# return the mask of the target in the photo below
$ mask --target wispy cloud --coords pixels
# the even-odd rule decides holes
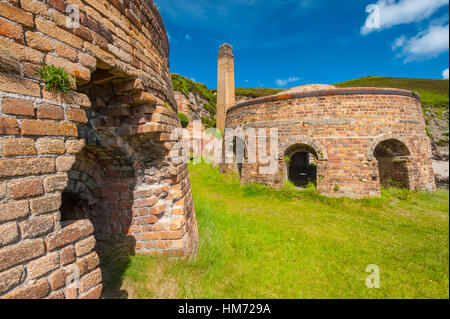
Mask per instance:
[[[445,25],[432,25],[426,30],[421,32],[412,38],[408,38],[403,35],[396,39],[392,47],[394,51],[397,50],[401,50],[399,56],[403,58],[405,63],[437,57],[442,53],[449,51],[449,24]]]
[[[379,14],[379,27],[377,28],[371,27],[367,22],[361,29],[361,34],[366,35],[372,32],[390,28],[397,25],[413,23],[414,22],[419,22],[429,18],[440,8],[449,4],[449,0],[379,0],[376,4]]]
[[[289,84],[292,83],[297,82],[301,79],[298,77],[289,77],[291,78],[283,79],[276,79],[275,84],[280,87],[285,87]]]
[[[447,70],[444,70],[442,75],[444,79],[449,79],[449,68],[445,69]]]

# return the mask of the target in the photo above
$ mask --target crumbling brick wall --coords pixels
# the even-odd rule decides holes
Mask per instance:
[[[426,133],[420,98],[408,91],[389,89],[359,88],[340,89],[332,88],[321,88],[314,90],[304,90],[300,88],[289,93],[252,100],[235,106],[228,110],[227,121],[227,128],[263,128],[269,137],[270,128],[278,128],[278,151],[277,156],[279,171],[275,174],[261,175],[259,168],[266,165],[244,161],[241,171],[241,182],[246,183],[261,183],[280,188],[288,178],[286,156],[293,147],[308,147],[317,161],[317,187],[319,192],[325,195],[335,197],[346,196],[356,198],[381,195],[381,182],[386,183],[389,178],[397,179],[400,184],[414,190],[432,190],[436,188],[433,176],[430,143]],[[385,143],[395,150],[400,143],[405,151],[384,158],[376,157],[376,148],[381,143]],[[403,173],[393,174],[399,170],[393,168],[401,168]],[[380,168],[378,159],[383,162]],[[227,167],[235,168],[234,164]]]
[[[179,257],[195,253],[198,233],[186,164],[178,161],[182,154],[174,146],[181,139],[171,132],[180,127],[170,76],[168,58],[168,39],[158,11],[152,1],[124,0],[1,0],[0,5],[0,286],[0,298],[99,298],[102,288],[102,277],[95,245],[96,241],[124,235],[133,238],[138,253]],[[76,84],[68,95],[46,90],[35,71],[43,64],[61,66],[76,77]],[[74,29],[66,25],[66,8],[70,4],[80,9],[80,26]],[[81,279],[79,288],[66,288],[66,280],[77,268]]]

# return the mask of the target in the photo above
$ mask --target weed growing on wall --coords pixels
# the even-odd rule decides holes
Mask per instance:
[[[72,88],[75,81],[74,77],[66,71],[61,67],[56,67],[53,65],[42,65],[42,66],[37,72],[37,73],[45,84],[46,90],[51,91],[58,91],[67,94],[70,89]]]

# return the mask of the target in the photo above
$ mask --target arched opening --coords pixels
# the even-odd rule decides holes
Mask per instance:
[[[391,187],[410,188],[409,170],[408,167],[411,155],[407,146],[402,142],[396,139],[389,139],[381,142],[377,145],[374,151],[374,156],[378,163],[379,174],[380,180],[380,184],[386,187]]]
[[[67,224],[79,219],[88,219],[93,223],[96,239],[100,241],[107,241],[117,237],[127,235],[132,221],[133,191],[135,184],[135,174],[132,166],[120,152],[100,147],[95,148],[88,145],[77,155],[75,163],[68,174],[69,178],[68,185],[62,194],[61,221]]]
[[[285,155],[285,159],[287,166],[287,174],[288,180],[292,182],[295,186],[300,187],[305,187],[309,184],[313,184],[317,187],[317,168],[318,158],[317,154],[313,148],[307,145],[301,144],[292,146],[287,150]]]
[[[66,224],[82,219],[89,219],[94,226],[96,241],[108,241],[118,236],[127,235],[132,221],[133,193],[136,181],[133,164],[121,149],[123,143],[122,138],[114,135],[114,129],[120,126],[130,113],[127,107],[122,107],[122,97],[118,93],[114,85],[128,79],[125,74],[111,70],[103,69],[104,65],[100,63],[92,74],[90,82],[78,87],[78,91],[88,96],[91,102],[91,108],[86,111],[86,123],[79,126],[79,138],[83,139],[86,145],[76,156],[76,160],[68,174],[68,185],[62,194],[61,221]]]
[[[233,139],[233,149],[234,161],[236,165],[239,176],[242,177],[243,164],[246,157],[246,153],[245,140],[240,137],[236,136]]]

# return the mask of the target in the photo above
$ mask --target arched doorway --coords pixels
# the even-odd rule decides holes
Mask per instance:
[[[314,149],[307,145],[302,144],[298,144],[290,147],[285,154],[285,159],[287,166],[287,176],[288,180],[292,182],[295,186],[300,187],[305,187],[311,183],[317,186],[317,169],[318,157]]]
[[[405,143],[397,139],[392,138],[380,142],[375,148],[373,154],[377,161],[378,165],[381,186],[390,187],[410,188],[409,166],[411,153]]]

